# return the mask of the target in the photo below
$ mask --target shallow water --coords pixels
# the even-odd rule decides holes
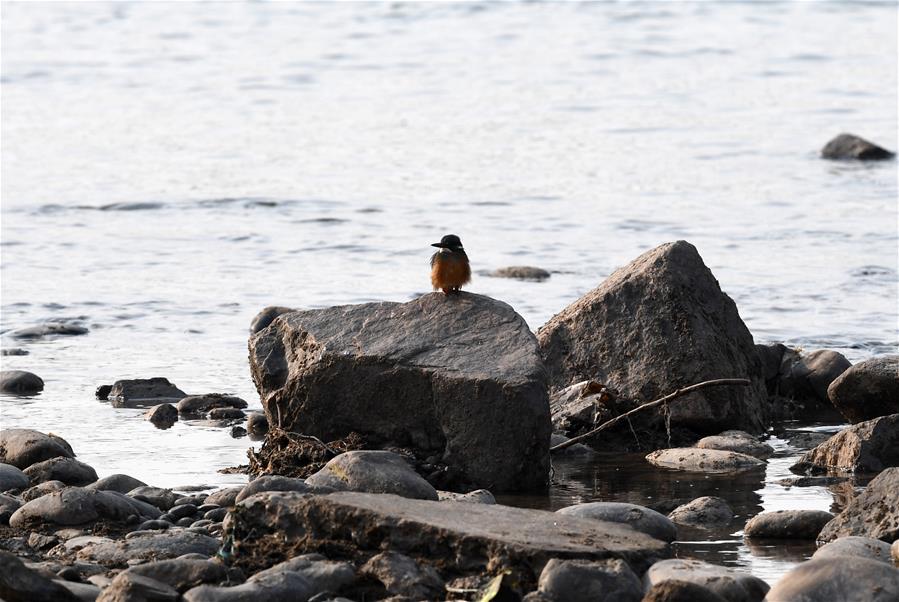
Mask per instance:
[[[816,151],[840,131],[851,131],[894,149],[897,145],[897,7],[890,4],[789,3],[760,6],[728,3],[602,4],[184,4],[16,3],[3,6],[0,329],[4,348],[25,347],[30,355],[2,357],[3,369],[30,369],[45,378],[46,390],[36,398],[1,398],[1,425],[54,431],[68,438],[82,459],[104,473],[125,472],[160,486],[241,482],[242,477],[214,472],[245,461],[247,439],[232,439],[226,430],[182,422],[162,432],[140,418],[141,410],[117,410],[92,398],[95,386],[122,378],[165,375],[187,392],[233,392],[259,407],[246,364],[246,327],[259,308],[272,304],[313,307],[378,300],[407,300],[427,291],[428,244],[451,230],[462,237],[477,272],[470,290],[507,300],[536,328],[619,266],[659,243],[682,238],[696,245],[758,341],[837,349],[853,361],[897,349],[897,162],[866,164],[822,162]],[[549,507],[590,499],[650,500],[660,482],[680,498],[720,489],[743,515],[785,507],[828,508],[834,497],[827,489],[775,486],[796,453],[785,448],[764,475],[734,491],[717,481],[635,467],[632,474],[607,463],[558,463]],[[731,532],[700,544],[679,544],[679,552],[716,557],[774,579],[795,560],[745,546]],[[20,342],[9,335],[15,329],[67,317],[90,328],[88,335]],[[487,278],[485,271],[516,264],[538,265],[554,272],[543,284]]]

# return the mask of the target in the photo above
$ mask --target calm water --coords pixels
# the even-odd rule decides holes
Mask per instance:
[[[837,349],[854,361],[897,348],[897,163],[869,165],[824,162],[817,150],[837,132],[852,131],[894,149],[897,145],[897,7],[889,3],[699,4],[190,4],[6,3],[2,21],[2,347],[24,347],[30,355],[2,357],[3,367],[33,370],[47,382],[42,396],[1,399],[2,427],[33,427],[62,434],[101,475],[123,471],[160,486],[241,482],[215,470],[242,462],[249,442],[197,423],[157,431],[134,410],[116,410],[92,398],[95,386],[128,377],[166,376],[187,392],[233,392],[259,406],[246,364],[246,327],[259,308],[270,304],[309,307],[380,300],[407,300],[427,291],[428,244],[449,231],[461,235],[478,273],[470,289],[508,301],[536,328],[623,263],[663,242],[681,238],[694,242],[758,340]],[[556,464],[558,483],[545,507],[589,499],[650,500],[661,479],[670,495],[684,498],[719,490],[721,482],[641,469],[623,477],[613,461]],[[797,452],[784,444],[765,474],[724,489],[742,517],[781,507],[829,508],[834,496],[826,489],[777,486]],[[771,581],[808,550],[791,555],[745,547],[734,531],[682,549],[748,568]],[[10,330],[58,319],[76,319],[91,330],[87,335],[25,342],[10,339]],[[554,273],[544,284],[491,279],[481,272],[516,264],[538,265]]]

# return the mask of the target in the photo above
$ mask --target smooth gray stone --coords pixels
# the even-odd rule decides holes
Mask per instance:
[[[857,557],[844,556],[833,558],[815,559],[802,563],[782,577],[769,592],[768,599],[772,602],[786,601],[794,602],[894,602],[899,599],[899,570],[881,561]]]
[[[12,465],[23,470],[36,463],[56,457],[74,457],[75,455],[70,445],[62,438],[52,434],[46,434],[30,429],[1,429],[0,434],[0,462]]]
[[[268,306],[259,312],[252,320],[249,333],[254,334],[268,327],[276,318],[285,313],[288,313],[295,310],[290,308],[281,306]]]
[[[388,451],[358,450],[343,453],[330,460],[321,470],[306,479],[306,484],[316,487],[327,487],[337,491],[356,491],[372,493],[388,493],[418,499],[438,500],[437,490],[422,477],[399,455]]]
[[[81,335],[89,333],[88,329],[73,322],[49,322],[39,325],[18,329],[11,332],[10,337],[18,339],[37,339],[52,336],[75,335]]]
[[[891,545],[880,540],[867,537],[851,536],[846,536],[834,540],[821,547],[813,554],[812,559],[835,558],[847,556],[860,557],[877,560],[891,564]]]
[[[112,566],[125,566],[130,559],[137,559],[157,560],[173,558],[189,553],[198,553],[208,557],[214,556],[220,548],[220,543],[217,539],[177,528],[173,528],[165,531],[151,531],[129,534],[135,536],[111,543],[98,543],[85,545],[77,554],[77,558]]]
[[[257,436],[265,435],[269,431],[269,426],[267,418],[264,413],[258,412],[249,412],[247,415],[247,429],[250,434]]]
[[[640,602],[643,596],[643,588],[640,580],[626,563],[617,559],[596,561],[551,559],[542,570],[539,580],[539,591],[550,599],[571,602]]]
[[[137,488],[147,486],[144,482],[125,474],[115,474],[102,478],[86,486],[87,489],[110,491],[114,491],[125,494]]]
[[[698,584],[685,581],[668,580],[657,583],[647,590],[641,602],[728,602],[727,600],[709,589]]]
[[[560,509],[556,513],[564,515],[625,524],[635,529],[662,541],[670,542],[677,538],[677,530],[675,524],[667,517],[651,509],[634,504],[615,502],[592,502],[579,504]]]
[[[166,511],[173,507],[179,496],[170,489],[150,486],[141,486],[129,491],[127,495],[131,497],[150,504],[162,510]]]
[[[52,480],[40,483],[29,488],[22,492],[21,497],[24,502],[28,502],[53,492],[65,489],[67,486],[60,481]]]
[[[177,407],[178,413],[182,415],[197,415],[204,414],[216,408],[228,408],[241,409],[247,407],[247,402],[238,397],[230,395],[217,393],[210,393],[210,394],[186,396],[178,402]]]
[[[428,600],[442,598],[445,590],[445,585],[443,580],[435,569],[431,566],[420,564],[408,556],[392,551],[386,551],[375,555],[371,558],[361,567],[360,572],[376,579],[383,585],[389,594],[396,596],[403,596],[417,600]]]
[[[272,475],[264,475],[256,478],[249,482],[239,493],[235,499],[235,504],[251,496],[264,491],[294,491],[302,493],[311,493],[315,491],[315,487],[308,484],[302,479]]]
[[[12,490],[23,490],[28,488],[30,483],[29,477],[18,468],[10,464],[0,463],[0,492]]]
[[[0,598],[8,602],[78,602],[78,598],[59,583],[40,574],[26,567],[19,558],[7,552],[0,550]]]
[[[10,517],[22,505],[22,501],[16,497],[4,494],[0,494],[0,525],[8,525]]]
[[[96,491],[77,487],[70,487],[65,489],[51,493],[28,502],[19,508],[10,518],[10,525],[17,528],[22,528],[49,523],[61,525],[79,525],[100,519],[116,521],[125,521],[130,517],[139,514],[138,510],[123,497],[113,492]]]
[[[757,577],[732,569],[697,560],[685,559],[667,559],[659,562],[651,566],[644,576],[644,588],[648,589],[662,582],[671,580],[691,582],[704,587],[716,593],[729,602],[762,602],[770,586]]]
[[[287,571],[298,573],[307,579],[315,592],[336,592],[355,581],[356,573],[354,566],[348,562],[328,560],[320,554],[305,554],[285,561],[265,570],[255,574],[252,579],[257,580],[267,573],[273,573]]]
[[[177,408],[169,402],[152,406],[144,415],[145,419],[158,426],[169,426],[178,420],[179,415]]]
[[[727,526],[734,519],[734,511],[723,498],[711,496],[704,496],[691,501],[674,509],[668,516],[674,523],[708,529],[715,529]]]
[[[44,382],[40,377],[33,373],[21,370],[4,370],[0,372],[0,391],[20,395],[32,395],[43,390],[44,386]]]
[[[73,458],[56,457],[32,465],[24,470],[33,484],[37,484],[48,481],[60,481],[67,485],[78,486],[85,486],[97,481],[98,477],[95,471],[92,467]]]
[[[801,539],[816,540],[822,528],[834,517],[830,512],[811,510],[782,510],[778,511],[760,513],[748,521],[744,528],[744,537],[764,539]]]
[[[225,579],[227,571],[223,564],[214,560],[185,558],[181,557],[173,559],[150,562],[129,568],[124,572],[139,574],[169,585],[179,592],[183,593],[192,588],[204,584],[217,583]]]
[[[886,355],[871,358],[853,365],[832,382],[828,388],[828,396],[836,409],[850,422],[857,423],[888,415],[899,413],[899,355]]]
[[[727,473],[747,470],[760,469],[765,466],[765,462],[749,455],[730,451],[711,449],[687,448],[672,448],[654,451],[646,456],[647,461],[656,466],[678,470],[694,472]]]
[[[270,573],[258,579],[252,579],[241,585],[230,587],[220,587],[204,585],[188,590],[184,595],[185,602],[306,602],[315,592],[309,582],[299,573],[284,571],[275,573]]]
[[[99,597],[102,592],[101,588],[91,583],[85,583],[60,579],[55,581],[68,590],[82,602],[95,602]]]

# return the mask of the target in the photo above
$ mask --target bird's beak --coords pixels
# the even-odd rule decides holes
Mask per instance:
[[[444,244],[439,242],[437,243],[432,243],[431,246],[441,248],[446,248],[448,247]]]

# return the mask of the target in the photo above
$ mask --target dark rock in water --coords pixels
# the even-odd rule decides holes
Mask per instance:
[[[12,515],[23,503],[17,498],[10,495],[0,494],[0,525],[9,525],[9,520]]]
[[[52,434],[45,434],[31,429],[2,429],[0,433],[0,462],[8,464],[24,469],[36,463],[56,457],[66,457],[71,458],[75,455],[70,445],[62,438]]]
[[[153,377],[155,378],[143,379],[119,380],[114,383],[108,397],[114,407],[127,407],[131,408],[144,407],[150,407],[166,402],[175,403],[188,395],[179,389],[163,377]]]
[[[89,333],[88,329],[75,323],[65,322],[50,322],[45,324],[19,329],[11,332],[9,336],[18,339],[37,339],[49,336],[76,335],[81,335]]]
[[[551,600],[574,602],[640,602],[643,595],[642,585],[639,579],[625,562],[617,559],[599,560],[601,561],[551,559],[542,570],[539,580],[539,592]]]
[[[95,394],[96,398],[104,401],[108,400],[108,398],[112,390],[112,385],[106,384],[97,387]]]
[[[265,492],[246,499],[226,518],[224,538],[240,542],[241,561],[251,563],[320,549],[351,549],[362,553],[379,552],[389,544],[391,550],[452,571],[481,573],[489,562],[500,562],[509,567],[520,567],[536,581],[531,567],[540,566],[552,557],[597,559],[620,558],[639,574],[656,560],[670,555],[669,545],[623,524],[568,516],[550,512],[496,505],[418,500],[387,494],[340,492],[322,496],[313,496],[290,492]]]
[[[135,601],[158,602],[180,602],[181,597],[175,589],[164,583],[148,577],[129,571],[124,571],[117,575],[101,594],[96,602],[122,602]]]
[[[216,583],[225,579],[227,571],[224,565],[219,562],[204,559],[174,558],[174,559],[152,562],[132,567],[124,572],[128,573],[142,575],[171,586],[181,593],[200,585],[210,583]]]
[[[103,478],[86,486],[87,489],[110,491],[114,491],[125,494],[139,487],[145,487],[147,484],[139,480],[128,475],[122,474],[114,474]]]
[[[672,510],[667,517],[675,523],[703,529],[716,529],[726,527],[734,519],[734,511],[723,498],[711,496],[705,496],[693,500]]]
[[[23,395],[30,395],[42,391],[44,387],[44,383],[42,379],[31,372],[19,370],[4,370],[0,372],[0,391],[8,393]]]
[[[248,403],[239,397],[218,393],[212,393],[203,395],[193,395],[185,397],[179,401],[177,407],[179,414],[186,415],[197,415],[204,414],[216,408],[234,408],[239,409],[247,407]]]
[[[34,464],[24,470],[33,484],[37,484],[48,481],[59,480],[67,485],[82,486],[98,481],[98,476],[93,468],[73,458],[65,458],[57,457]]]
[[[781,364],[779,393],[784,396],[805,399],[811,398],[829,406],[827,391],[830,384],[844,372],[851,367],[851,363],[840,353],[830,350],[818,350],[802,354],[798,353],[786,355],[789,359]]]
[[[899,355],[889,355],[869,359],[852,366],[831,383],[828,389],[828,396],[835,407],[849,422],[856,423],[886,415],[899,413]]]
[[[392,452],[360,450],[345,452],[332,459],[319,471],[306,479],[308,485],[330,488],[336,491],[356,491],[372,493],[389,493],[416,499],[438,500],[437,490],[414,471],[410,465],[400,456]]]
[[[260,311],[253,319],[250,326],[250,334],[255,334],[269,326],[276,318],[285,313],[288,313],[294,311],[293,309],[281,306],[269,306]]]
[[[730,568],[692,559],[669,559],[657,563],[650,567],[643,579],[646,590],[666,581],[687,581],[708,589],[730,602],[762,602],[770,586],[759,578]],[[783,600],[783,598],[772,598],[772,600]]]
[[[571,506],[557,510],[558,514],[611,522],[622,523],[662,541],[671,542],[677,537],[676,527],[670,519],[655,511],[645,507],[629,503],[611,502],[591,502]]]
[[[829,141],[821,151],[821,155],[823,159],[850,160],[885,160],[894,157],[894,153],[852,134],[842,133]]]
[[[246,414],[240,409],[233,407],[217,407],[209,411],[208,416],[209,420],[240,420],[245,418]]]
[[[12,490],[23,490],[29,487],[30,481],[29,477],[18,468],[9,464],[0,463],[0,492]]]
[[[762,512],[748,521],[744,528],[744,537],[762,539],[799,539],[816,540],[821,530],[834,516],[829,512],[813,510],[779,510],[781,511]]]
[[[646,456],[646,460],[656,466],[678,470],[697,472],[709,472],[718,473],[737,472],[745,470],[761,469],[765,466],[765,462],[754,457],[741,453],[722,450],[693,448],[671,448],[654,451]]]
[[[737,452],[761,459],[769,458],[774,452],[773,448],[769,445],[758,441],[751,435],[742,431],[726,431],[717,435],[705,437],[697,442],[695,447],[702,449],[713,449]]]
[[[233,439],[239,438],[247,436],[247,431],[244,427],[238,426],[232,426],[230,433]]]
[[[254,436],[263,436],[268,432],[269,428],[268,421],[264,413],[256,412],[251,412],[247,414],[247,431]]]
[[[505,303],[465,292],[455,295],[429,294],[408,303],[376,303],[288,313],[249,340],[251,371],[271,425],[332,441],[357,432],[374,445],[411,448],[423,458],[435,455],[449,468],[440,487],[459,490],[485,487],[497,492],[543,488],[548,481],[550,423],[544,370],[534,337],[524,320]]]
[[[174,558],[191,553],[198,553],[208,558],[214,556],[219,549],[220,543],[217,539],[179,528],[173,528],[163,531],[134,532],[133,536],[121,541],[92,543],[85,546],[76,554],[78,558],[95,562],[108,566],[125,566],[131,559],[157,560]]]
[[[10,602],[79,602],[79,598],[77,597],[56,581],[48,578],[26,567],[18,557],[5,551],[0,550],[0,599]]]
[[[863,558],[841,557],[820,559],[804,562],[784,575],[770,591],[767,599],[772,601],[822,602],[894,602],[899,599],[899,570],[879,561]]]
[[[231,505],[263,491],[293,491],[303,493],[312,493],[316,491],[316,488],[308,484],[302,479],[293,478],[276,475],[263,475],[251,481],[244,487],[240,491]]]
[[[315,593],[310,583],[299,573],[287,571],[274,573],[267,572],[260,577],[253,576],[245,583],[232,587],[220,587],[208,585],[203,585],[187,591],[184,595],[185,602],[243,602],[250,601],[287,602],[308,600]]]
[[[46,523],[53,523],[59,525],[80,525],[100,519],[115,521],[126,521],[132,516],[139,516],[143,509],[133,503],[125,496],[112,492],[90,490],[77,487],[70,487],[63,490],[57,491],[28,502],[19,508],[10,518],[10,525],[17,528],[25,528]]]
[[[397,552],[388,551],[374,555],[361,569],[361,574],[373,577],[382,583],[389,595],[402,596],[416,600],[425,600],[440,599],[444,597],[445,585],[443,580],[434,568],[425,564],[420,564],[413,559]]]
[[[529,266],[511,266],[498,269],[488,274],[490,277],[495,277],[526,280],[541,281],[549,278],[551,274],[545,269]]]
[[[61,490],[66,488],[66,484],[55,480],[50,480],[33,486],[22,492],[21,497],[24,502],[28,502],[53,492]]]
[[[816,474],[831,471],[837,471],[857,473],[878,473],[885,468],[892,466],[899,466],[899,413],[856,424],[839,432],[803,455],[798,462],[789,469],[796,473]]]
[[[168,510],[174,506],[179,496],[174,493],[171,489],[148,486],[140,486],[128,492],[128,496],[143,501],[163,510]]]
[[[893,467],[884,470],[868,484],[864,491],[851,500],[842,512],[824,526],[818,538],[821,541],[829,542],[840,537],[852,535],[869,537],[891,542],[899,538],[899,503],[897,503],[897,492],[899,492],[899,468]]]
[[[846,536],[834,540],[817,549],[811,558],[815,560],[826,558],[837,558],[849,556],[866,558],[880,561],[888,564],[892,564],[890,544],[880,540],[867,537],[853,536]]]
[[[7,348],[0,350],[0,355],[5,356],[24,356],[29,354],[28,350],[21,348]]]
[[[686,581],[674,580],[666,580],[657,583],[648,589],[641,602],[728,602],[723,597],[703,586]]]
[[[167,428],[173,425],[178,419],[179,414],[177,408],[173,405],[169,403],[155,405],[145,413],[145,419],[151,422],[158,427],[163,428]]]
[[[669,405],[672,428],[682,427],[698,434],[713,434],[732,427],[757,434],[766,426],[767,400],[759,357],[750,334],[731,299],[723,292],[693,245],[680,241],[658,246],[612,274],[607,280],[556,315],[538,331],[538,340],[554,387],[565,387],[576,381],[595,378],[619,391],[619,401],[628,400],[633,404],[648,402],[690,384],[717,378],[750,378],[753,385],[717,387],[696,391]],[[664,440],[666,433],[663,408],[639,413],[630,419],[635,430],[656,433],[655,445]]]

